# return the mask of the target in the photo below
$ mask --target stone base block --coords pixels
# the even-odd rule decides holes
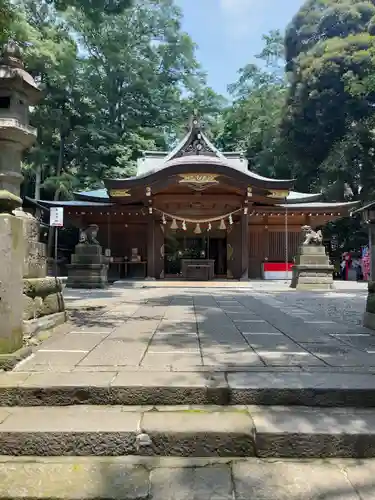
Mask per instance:
[[[333,275],[334,267],[329,264],[329,259],[325,252],[325,248],[322,246],[301,246],[299,255],[296,258],[296,263],[293,267],[293,273],[290,287],[300,290],[328,290],[333,288]]]
[[[108,287],[108,266],[105,264],[93,264],[89,265],[79,264],[81,265],[72,264],[68,266],[68,271],[67,288],[77,288],[84,289],[88,288],[92,289],[97,288],[104,288]]]
[[[292,279],[290,287],[298,289],[333,289],[333,273],[332,266],[326,266],[330,268],[324,270],[320,268],[318,272],[316,269],[306,269],[305,266],[294,266]]]
[[[39,332],[51,329],[66,322],[67,320],[67,314],[64,312],[57,312],[59,313],[52,314],[23,322],[23,329],[24,335],[33,336]]]
[[[363,321],[363,326],[367,328],[375,330],[375,313],[367,312],[367,310],[364,314]]]

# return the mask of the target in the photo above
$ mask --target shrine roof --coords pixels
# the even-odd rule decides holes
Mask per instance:
[[[44,200],[38,200],[38,203],[42,205],[49,206],[59,206],[82,207],[108,207],[113,205],[113,203],[102,203],[89,200],[62,200],[58,201]]]
[[[348,208],[355,207],[360,202],[355,201],[353,202],[331,202],[333,203],[325,202],[318,202],[292,203],[282,204],[278,205],[278,206],[290,209],[296,209],[301,208],[305,209],[310,208],[312,209],[317,208],[323,209],[324,208],[340,208],[338,207]]]
[[[247,168],[247,161],[243,159],[237,158],[235,162],[228,158],[202,154],[189,154],[189,155],[168,159],[162,159],[159,165],[148,168],[144,171],[139,169],[136,176],[120,179],[105,179],[106,187],[115,188],[121,185],[125,187],[144,183],[146,181],[150,183],[169,176],[182,173],[188,173],[192,171],[200,173],[214,173],[218,175],[231,177],[243,183],[273,188],[286,189],[291,189],[294,183],[294,179],[278,179],[265,177],[250,171]],[[144,161],[145,157],[139,160]]]
[[[242,181],[253,181],[266,184],[270,187],[275,188],[291,188],[294,182],[294,179],[276,179],[262,176],[249,170],[248,162],[243,153],[238,151],[232,152],[221,152],[211,141],[205,133],[204,127],[197,117],[193,117],[190,124],[188,132],[170,152],[152,151],[145,151],[142,157],[138,159],[136,176],[124,180],[118,179],[117,181],[131,184],[146,178],[158,176],[159,171],[163,175],[168,175],[167,169],[179,167],[185,168],[185,173],[188,168],[205,167],[213,167],[221,170],[220,174],[240,178],[239,175],[242,174]]]

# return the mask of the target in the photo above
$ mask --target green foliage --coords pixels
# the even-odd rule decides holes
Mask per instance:
[[[38,143],[28,152],[23,165],[25,180],[23,188],[24,193],[32,196],[41,189],[42,196],[56,199],[71,197],[74,190],[101,187],[105,177],[126,177],[134,174],[136,161],[144,150],[165,149],[175,141],[194,109],[198,109],[209,126],[215,127],[226,101],[205,85],[205,76],[195,58],[195,45],[188,35],[181,30],[181,13],[172,0],[79,0],[17,0],[14,11],[9,8],[9,19],[13,19],[7,31],[0,27],[4,39],[11,37],[23,46],[26,67],[45,91],[43,101],[31,112],[31,124],[38,129]]]
[[[304,180],[304,184],[318,186],[321,181],[326,182],[327,176],[345,178],[345,182],[352,184],[352,178],[368,183],[371,179],[363,177],[364,169],[351,174],[348,169],[343,173],[342,162],[333,160],[338,157],[335,151],[349,150],[353,141],[352,124],[360,122],[367,124],[373,113],[375,102],[373,75],[375,71],[375,38],[372,34],[372,28],[375,17],[375,2],[352,0],[307,0],[293,19],[286,32],[285,41],[287,70],[290,86],[288,91],[287,104],[282,123],[282,135],[289,145],[295,166],[295,175]],[[361,157],[364,162],[365,150],[361,150]],[[359,195],[359,184],[353,190]],[[328,163],[330,173],[326,171]]]
[[[279,133],[279,128],[282,117],[287,87],[283,72],[283,40],[280,31],[274,31],[263,37],[265,45],[261,53],[256,56],[264,66],[249,64],[239,71],[239,80],[228,88],[234,99],[232,106],[225,111],[223,119],[222,131],[219,137],[220,146],[225,150],[242,150],[249,161],[250,169],[267,176],[290,177],[290,166],[284,145]]]
[[[11,34],[9,28],[12,24],[14,22],[15,16],[14,8],[9,0],[0,0],[0,44],[4,44],[7,41]]]

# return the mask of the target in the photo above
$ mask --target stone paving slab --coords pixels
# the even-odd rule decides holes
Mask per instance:
[[[181,288],[151,287],[144,289],[130,289],[118,284],[108,290],[74,293],[68,301],[71,309],[78,304],[71,319],[70,331],[64,335],[55,335],[35,348],[32,357],[20,363],[15,371],[20,373],[76,373],[105,372],[112,373],[171,372],[175,373],[248,371],[249,373],[279,370],[291,373],[298,372],[324,373],[333,374],[340,376],[343,372],[375,374],[375,333],[346,320],[345,310],[351,302],[364,304],[366,296],[360,286],[348,293],[343,290],[326,293],[288,293],[285,283],[278,292],[273,284],[264,282],[228,288],[215,284],[215,288],[185,286]],[[374,400],[366,385],[354,388]],[[252,394],[248,402],[259,402],[254,393],[260,388],[249,386]],[[331,316],[323,311],[327,301],[331,313],[334,302],[337,313]],[[319,401],[315,393],[310,393],[310,401]],[[270,400],[268,396],[264,399],[265,388],[259,400]],[[343,398],[342,387],[336,400]],[[269,376],[269,383],[273,384],[273,377]],[[281,401],[288,401],[284,393]],[[339,312],[345,320],[340,322]],[[352,314],[356,314],[357,309],[351,309]],[[86,397],[82,391],[79,396]],[[307,396],[307,389],[302,400]]]
[[[375,487],[373,479],[375,472],[375,460],[307,460],[303,461],[246,459],[187,459],[163,457],[54,457],[46,458],[0,457],[0,498],[47,500],[53,499],[58,500],[175,500],[373,500],[375,496]]]

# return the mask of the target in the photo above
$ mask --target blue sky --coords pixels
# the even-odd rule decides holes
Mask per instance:
[[[208,74],[208,83],[215,91],[225,94],[227,85],[237,80],[237,70],[253,60],[253,55],[259,53],[262,48],[262,35],[273,29],[279,28],[283,30],[305,0],[176,0],[184,11],[183,28],[199,46],[197,56],[203,67]]]

